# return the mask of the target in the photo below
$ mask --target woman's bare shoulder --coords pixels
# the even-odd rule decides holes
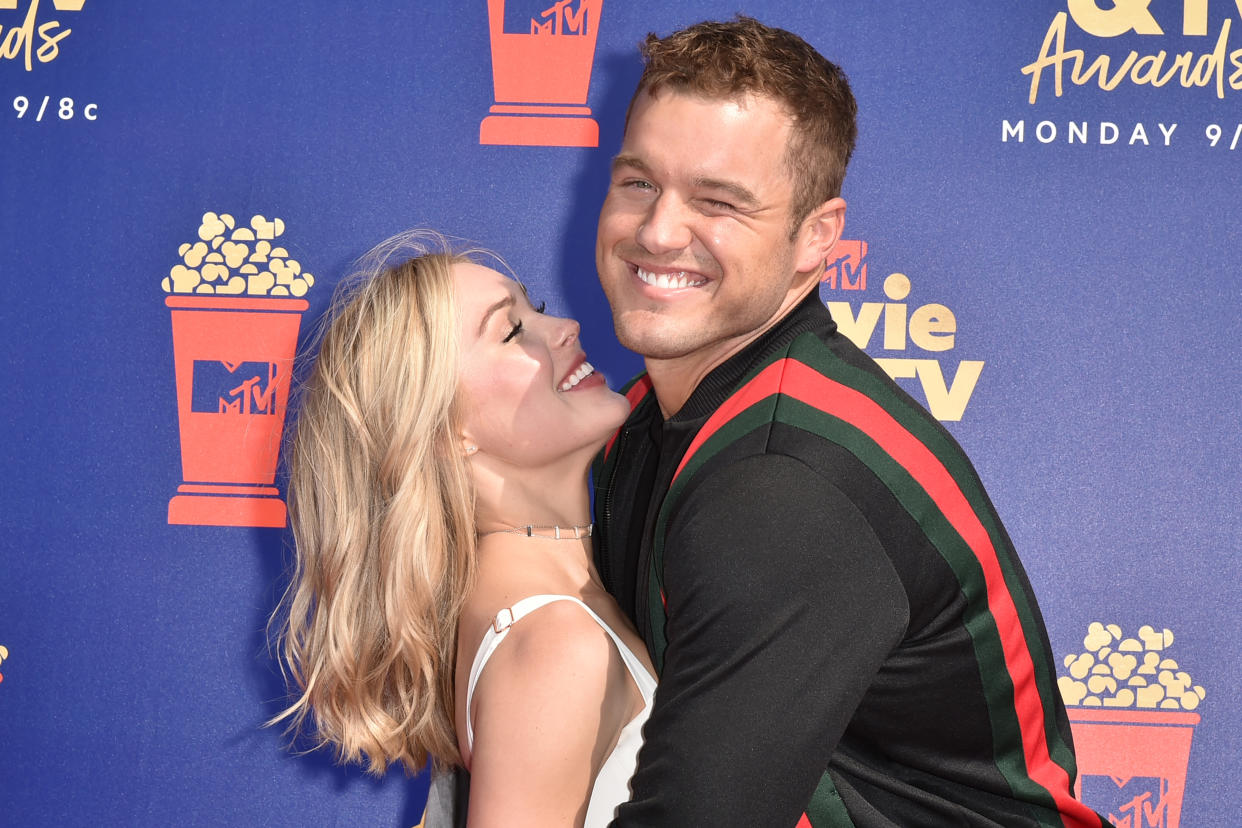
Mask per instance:
[[[577,602],[557,601],[537,609],[513,625],[480,677],[473,700],[472,818],[479,798],[481,806],[504,813],[539,813],[545,824],[559,824],[562,817],[574,815],[589,796],[594,776],[616,740],[626,716],[626,670],[607,632]]]
[[[572,600],[555,600],[532,611],[509,627],[506,639],[491,656],[487,670],[503,675],[505,684],[528,688],[529,693],[539,693],[543,688],[571,683],[584,689],[604,690],[611,663],[620,656],[608,633],[582,605]],[[509,621],[501,611],[516,604],[516,600],[487,614],[489,624],[495,619],[500,625]],[[475,693],[482,691],[482,677]]]

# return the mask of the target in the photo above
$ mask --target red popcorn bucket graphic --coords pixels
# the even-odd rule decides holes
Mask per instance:
[[[499,145],[598,147],[598,125],[586,106],[603,0],[559,0],[529,19],[529,32],[505,31],[505,0],[488,0],[489,24],[495,103],[480,126],[480,144]]]
[[[1199,714],[1184,711],[1117,709],[1070,707],[1067,711],[1071,724],[1079,771],[1078,792],[1081,797],[1086,777],[1108,777],[1101,783],[1111,802],[1095,802],[1088,795],[1083,802],[1106,816],[1118,826],[1179,828],[1194,726],[1201,720]],[[1122,795],[1114,794],[1128,788],[1130,781],[1144,778],[1159,780],[1155,790],[1140,790]]]
[[[285,527],[287,510],[274,484],[301,316],[309,305],[304,299],[173,295],[165,299],[171,311],[183,480],[168,507],[168,524],[228,526]]]

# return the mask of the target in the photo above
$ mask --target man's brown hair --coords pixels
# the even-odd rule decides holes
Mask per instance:
[[[748,94],[767,97],[782,105],[794,120],[785,160],[794,186],[792,213],[794,231],[814,208],[840,194],[845,171],[856,140],[856,104],[845,73],[796,34],[766,25],[740,14],[734,21],[697,23],[662,39],[650,33],[640,47],[646,65],[634,96],[636,100],[644,91],[653,95],[663,88],[710,98],[734,98]]]

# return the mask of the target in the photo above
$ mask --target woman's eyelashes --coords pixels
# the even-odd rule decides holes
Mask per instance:
[[[523,324],[521,320],[517,320],[502,341],[503,343],[507,343],[519,336],[523,330]],[[536,313],[543,314],[546,309],[546,302],[540,302],[538,306],[532,308]]]

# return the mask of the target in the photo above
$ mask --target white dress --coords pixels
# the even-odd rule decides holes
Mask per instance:
[[[641,729],[650,714],[656,681],[640,660],[611,628],[581,600],[567,595],[536,595],[520,600],[511,607],[500,611],[484,636],[472,665],[467,688],[467,706],[466,741],[468,748],[473,749],[473,729],[469,711],[475,686],[485,665],[512,625],[531,612],[555,601],[571,601],[582,607],[608,634],[616,646],[644,701],[644,708],[622,729],[616,745],[600,768],[593,787],[584,824],[585,828],[605,828],[614,817],[616,808],[630,798],[629,780],[635,770],[638,751],[642,743]]]

